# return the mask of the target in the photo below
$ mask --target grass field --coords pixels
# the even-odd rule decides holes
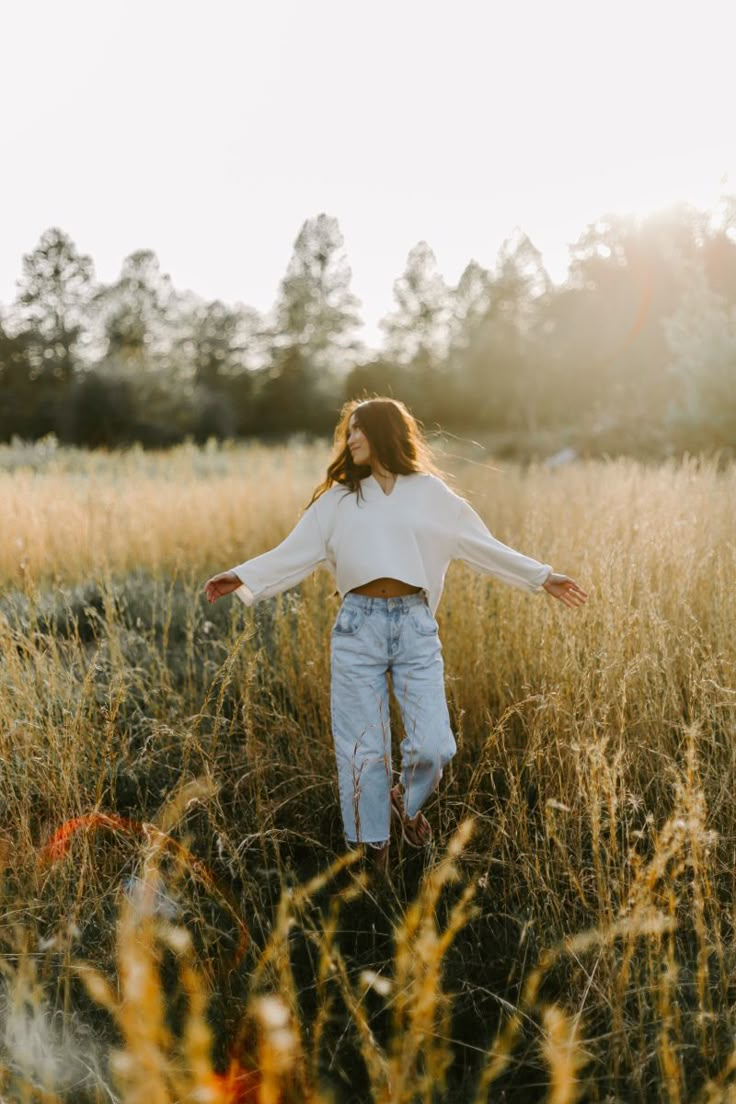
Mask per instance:
[[[209,607],[201,590],[206,577],[273,546],[291,529],[328,463],[325,448],[298,443],[289,448],[180,448],[168,453],[85,454],[58,449],[0,450],[0,1100],[29,1101],[409,1101],[736,1101],[736,469],[693,458],[650,467],[630,460],[580,462],[557,470],[482,463],[437,449],[437,460],[501,539],[573,576],[590,595],[577,612],[452,564],[438,613],[457,754],[427,812],[435,828],[436,847],[426,861],[394,843],[394,889],[380,893],[343,854],[329,716],[329,634],[338,606],[331,577],[321,569],[293,591],[247,609],[231,598]],[[393,740],[401,740],[400,716],[392,699]]]

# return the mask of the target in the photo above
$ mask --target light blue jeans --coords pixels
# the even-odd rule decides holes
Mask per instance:
[[[400,745],[405,814],[413,818],[439,783],[443,769],[457,751],[445,695],[442,649],[437,624],[423,590],[406,596],[383,598],[346,593],[331,631],[331,720],[337,764],[341,811],[347,843],[384,843],[390,836],[390,790],[392,783],[391,741],[387,672],[391,672],[392,688],[401,712],[405,736]]]

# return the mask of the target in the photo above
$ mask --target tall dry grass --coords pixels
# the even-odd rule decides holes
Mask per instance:
[[[388,897],[332,868],[341,848],[329,719],[329,632],[337,607],[331,578],[322,570],[291,593],[247,611],[233,602],[207,607],[200,590],[207,575],[272,546],[289,530],[325,465],[325,452],[301,444],[290,450],[184,448],[167,455],[90,456],[85,464],[55,453],[35,470],[0,463],[0,579],[0,854],[3,858],[4,1088],[10,1099],[70,1098],[69,1080],[94,1069],[83,1086],[90,1099],[135,1098],[108,1058],[150,1044],[163,1079],[162,1100],[186,1099],[180,1064],[194,1030],[201,1077],[226,1069],[232,1039],[257,1052],[256,998],[277,993],[286,1011],[270,1010],[292,1043],[278,1092],[379,1100],[492,1099],[727,1101],[734,1094],[734,839],[736,680],[736,472],[696,458],[649,468],[631,461],[581,463],[561,470],[481,466],[439,454],[497,536],[575,576],[591,596],[577,613],[452,565],[439,614],[448,694],[459,750],[429,811],[442,841],[470,817],[474,833],[448,858],[440,847],[425,871],[403,854]],[[139,882],[147,884],[149,850],[164,838],[155,863],[162,901],[144,944],[150,974],[175,1020],[135,1043],[116,1022],[114,992],[104,1013],[90,999],[79,969],[124,989],[120,928]],[[30,1004],[47,1027],[46,1043],[20,1044],[32,1031],[9,1013]],[[82,1065],[54,1066],[54,1035],[54,1024]],[[83,817],[55,853],[47,846],[59,824]],[[169,797],[198,778],[183,805]],[[390,714],[398,742],[401,716],[393,699]],[[312,887],[297,910],[301,882]]]

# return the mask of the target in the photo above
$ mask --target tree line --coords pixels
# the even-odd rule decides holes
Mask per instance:
[[[155,448],[191,438],[279,437],[299,431],[317,435],[329,433],[344,399],[378,393],[400,397],[425,424],[453,430],[499,433],[531,442],[542,432],[609,452],[735,449],[736,440],[736,197],[724,197],[719,216],[682,204],[644,218],[609,214],[588,225],[571,248],[567,280],[555,286],[529,236],[518,230],[503,243],[492,270],[471,259],[455,286],[445,283],[428,243],[416,244],[394,286],[394,309],[379,323],[384,340],[379,353],[367,350],[361,339],[360,303],[351,291],[351,273],[338,220],[325,214],[304,221],[273,307],[268,313],[176,291],[151,250],[136,251],[124,260],[119,277],[108,285],[96,280],[93,263],[60,228],[49,228],[23,260],[15,302],[0,309],[0,440],[35,439],[53,432],[64,444],[116,447],[136,442]]]

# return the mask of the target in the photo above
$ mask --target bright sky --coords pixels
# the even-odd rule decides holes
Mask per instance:
[[[28,0],[3,6],[3,63],[0,72],[3,168],[0,178],[0,304],[12,302],[23,253],[32,250],[44,229],[57,224],[94,260],[99,279],[114,280],[126,254],[151,247],[178,288],[267,310],[272,304],[303,220],[324,212],[339,219],[370,344],[379,342],[378,321],[392,306],[392,283],[403,271],[410,248],[424,238],[433,249],[445,279],[454,284],[470,258],[492,268],[500,245],[518,226],[530,234],[555,281],[565,277],[569,243],[606,210],[644,212],[680,199],[714,209],[723,190],[736,193],[736,147],[733,140],[733,6],[724,0],[366,0]]]

